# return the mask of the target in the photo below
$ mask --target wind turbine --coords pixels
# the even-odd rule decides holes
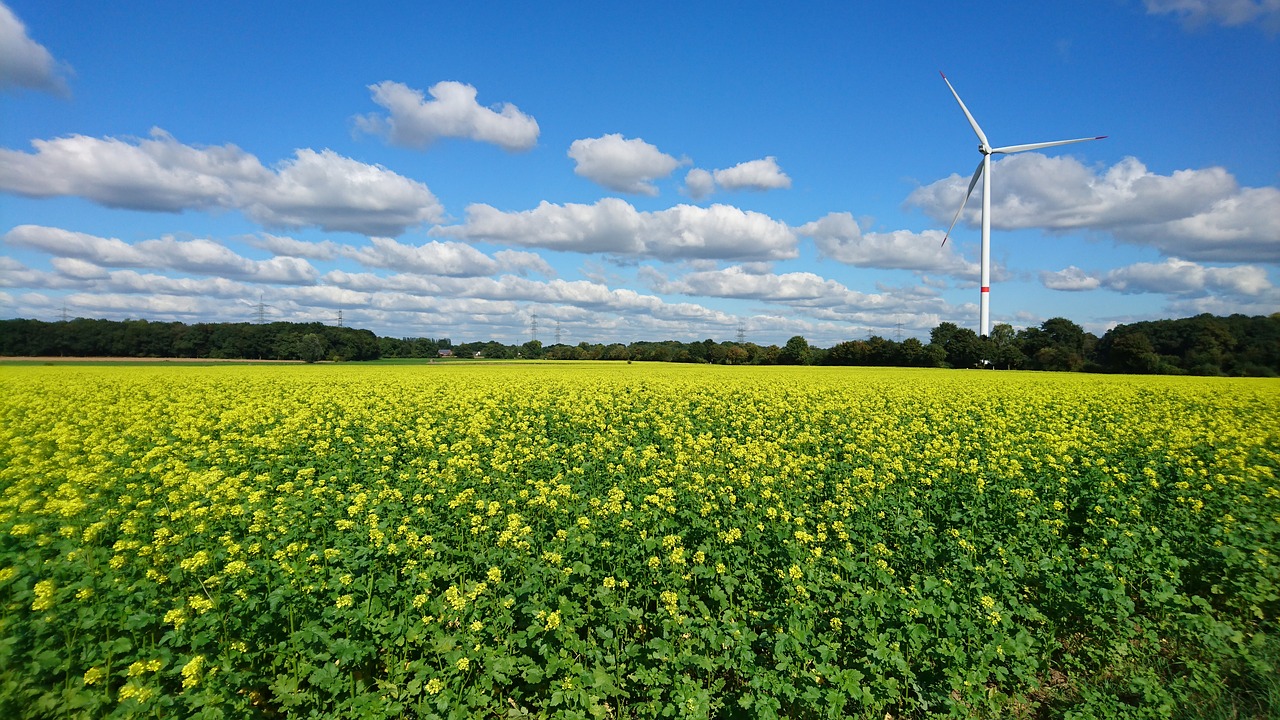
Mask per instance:
[[[1007,146],[995,148],[991,147],[986,136],[945,75],[940,72],[949,89],[959,104],[980,142],[978,148],[983,156],[972,177],[963,201],[945,235],[942,244],[946,242],[979,178],[983,179],[983,191],[981,221],[981,253],[980,268],[981,274],[980,307],[980,335],[985,337],[989,334],[990,250],[990,240],[991,156],[995,154],[1007,154],[1081,142],[1103,139],[1107,136],[1102,136]]]

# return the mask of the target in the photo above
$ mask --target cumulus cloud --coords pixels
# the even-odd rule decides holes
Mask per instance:
[[[1097,289],[1102,283],[1098,278],[1075,266],[1070,266],[1062,270],[1053,272],[1045,271],[1040,273],[1041,282],[1046,288],[1063,291],[1085,291]]]
[[[1257,23],[1272,35],[1280,30],[1280,3],[1276,0],[1144,0],[1149,14],[1177,16],[1187,27],[1197,27],[1207,24],[1216,24],[1228,27],[1234,27]]]
[[[534,273],[549,277],[555,276],[556,272],[541,256],[533,252],[510,250],[502,250],[495,253],[493,257],[504,271],[524,275],[528,273]]]
[[[1118,292],[1131,293],[1195,294],[1214,291],[1247,296],[1262,294],[1272,288],[1265,271],[1258,266],[1243,265],[1231,267],[1208,267],[1176,258],[1170,258],[1161,263],[1138,263],[1107,272],[1103,279],[1103,285]]]
[[[687,172],[685,179],[685,191],[692,199],[699,200],[712,194],[715,189],[714,175],[705,169],[693,168]]]
[[[1073,266],[1057,272],[1041,273],[1042,284],[1051,289],[1072,291],[1091,290],[1100,287],[1127,294],[1151,293],[1172,295],[1193,296],[1215,293],[1246,297],[1257,297],[1271,294],[1275,290],[1264,268],[1253,265],[1239,265],[1227,267],[1206,266],[1178,258],[1169,258],[1159,263],[1137,263],[1101,273],[1090,273]]]
[[[104,268],[98,265],[82,259],[73,257],[53,257],[50,262],[54,269],[61,275],[78,280],[90,280],[103,279],[109,277],[109,272]]]
[[[784,305],[808,318],[836,323],[840,327],[828,328],[823,333],[833,332],[841,339],[846,339],[851,321],[869,327],[892,327],[897,320],[886,318],[890,314],[909,313],[914,321],[937,323],[940,316],[954,314],[955,309],[935,293],[925,288],[882,288],[876,293],[865,293],[853,290],[838,282],[810,272],[791,272],[777,274],[741,266],[695,272],[671,279],[652,268],[643,268],[640,274],[644,281],[659,293],[759,301]]]
[[[723,269],[690,273],[676,280],[659,283],[658,289],[662,292],[711,297],[761,299],[784,301],[820,301],[831,304],[843,303],[847,300],[851,291],[840,283],[809,272],[794,272],[781,274],[752,272],[742,267],[736,266]]]
[[[940,273],[966,279],[978,279],[979,265],[965,259],[956,252],[954,244],[942,245],[943,233],[939,231],[911,232],[903,230],[884,233],[864,233],[850,213],[831,213],[821,218],[795,229],[801,235],[813,238],[819,250],[824,256],[852,266]]]
[[[593,205],[541,203],[531,211],[505,212],[484,204],[470,205],[466,211],[466,220],[462,225],[433,228],[431,232],[465,239],[556,250],[654,258],[665,260],[705,258],[767,260],[787,259],[797,256],[795,235],[787,225],[763,214],[718,204],[705,208],[683,204],[661,211],[641,212],[620,198],[604,198]]]
[[[34,249],[62,258],[70,258],[84,262],[61,266],[83,275],[88,273],[87,264],[110,267],[157,268],[276,284],[299,284],[313,282],[319,273],[307,262],[298,258],[276,257],[266,260],[253,260],[239,255],[222,245],[209,239],[180,240],[170,237],[146,240],[132,245],[116,238],[106,238],[44,226],[20,225],[7,232],[2,239],[8,245]]]
[[[407,296],[417,296],[416,304],[429,303],[436,310],[451,306],[477,312],[512,315],[519,309],[515,303],[534,303],[595,313],[622,313],[664,318],[727,320],[729,315],[693,303],[671,303],[655,296],[590,281],[568,281],[557,279],[541,281],[507,275],[497,278],[425,278],[400,274],[388,276],[336,271],[321,277],[322,284],[366,294],[365,302],[381,302],[385,305],[402,303]],[[324,287],[293,289],[293,295],[320,293]],[[438,296],[425,299],[422,295]]]
[[[779,167],[775,157],[769,156],[765,158],[744,162],[727,169],[715,170],[713,174],[716,182],[721,188],[732,191],[737,190],[755,190],[759,191],[791,187],[791,180]]]
[[[421,274],[468,277],[492,274],[500,268],[497,262],[470,246],[462,243],[433,241],[420,245],[403,244],[389,238],[373,237],[368,247],[344,247],[342,254],[370,267],[404,270]]]
[[[536,120],[520,111],[515,105],[504,102],[492,109],[478,104],[476,87],[459,82],[442,80],[427,90],[432,99],[426,101],[423,92],[398,82],[385,81],[369,86],[374,102],[387,110],[387,115],[374,113],[356,118],[357,127],[367,132],[384,136],[392,144],[419,149],[427,147],[439,138],[460,138],[495,144],[508,151],[525,151],[535,146],[540,130]]]
[[[262,233],[256,236],[251,236],[244,239],[251,245],[270,252],[275,255],[320,260],[331,260],[336,257],[343,246],[330,240],[315,242],[305,241],[283,236],[278,236],[267,233]]]
[[[992,200],[992,226],[1001,229],[1093,230],[1110,232],[1118,241],[1155,247],[1164,255],[1214,262],[1253,261],[1280,261],[1280,188],[1240,188],[1232,175],[1222,168],[1177,171],[1168,176],[1151,173],[1140,161],[1131,157],[1101,171],[1089,168],[1072,157],[1048,157],[1035,152],[1005,157],[994,164],[993,174],[999,178]],[[920,207],[940,223],[948,222],[967,189],[967,179],[955,174],[911,192],[906,204]],[[964,218],[975,226],[980,220],[980,202],[970,202]]]
[[[66,65],[58,62],[46,48],[29,37],[26,26],[5,3],[0,3],[0,90],[27,89],[42,91],[65,96],[70,94],[64,75],[68,70]]]
[[[666,177],[682,163],[672,156],[662,152],[655,146],[639,138],[625,139],[621,134],[608,134],[601,137],[575,140],[568,149],[568,156],[576,162],[575,173],[607,188],[620,192],[656,196],[658,191],[651,181]]]
[[[33,141],[34,154],[0,148],[0,190],[30,197],[78,196],[105,206],[148,211],[181,212],[185,210],[237,209],[255,221],[274,227],[318,226],[326,230],[397,236],[410,226],[441,220],[444,208],[426,186],[380,166],[361,163],[328,150],[301,149],[274,169],[267,169],[256,157],[233,145],[198,147],[183,144],[156,127],[146,139],[95,138],[81,135]]]

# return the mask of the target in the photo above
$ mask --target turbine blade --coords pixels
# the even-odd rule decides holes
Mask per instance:
[[[960,207],[957,211],[946,233],[942,242],[942,246],[944,246],[961,213],[966,205],[968,200],[982,173],[984,163],[980,161],[970,181],[967,191]]]
[[[991,149],[992,154],[1008,154],[1056,146],[1095,140],[1105,139],[1108,136],[1100,136],[1096,137],[1091,137],[1057,141],[1017,145]]]
[[[949,81],[944,74],[940,72],[945,82],[962,109],[964,113],[984,148],[989,147],[989,143],[984,133]]]

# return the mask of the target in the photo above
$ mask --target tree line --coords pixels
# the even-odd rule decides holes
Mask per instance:
[[[927,343],[915,338],[898,341],[878,336],[838,343],[830,348],[812,347],[803,336],[792,337],[783,346],[710,340],[687,342],[673,340],[607,344],[591,343],[544,345],[537,340],[510,345],[492,341],[454,344],[449,338],[380,338],[370,331],[315,323],[196,323],[78,319],[56,323],[24,319],[0,320],[0,356],[120,357],[354,361],[393,358],[596,360],[775,365],[837,365],[974,368],[1278,377],[1280,373],[1280,312],[1269,316],[1200,316],[1117,325],[1099,338],[1066,318],[1053,318],[1037,326],[1016,330],[1008,324],[997,324],[987,338],[947,321],[932,329]]]

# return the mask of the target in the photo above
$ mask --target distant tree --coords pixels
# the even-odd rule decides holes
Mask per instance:
[[[631,360],[630,352],[627,346],[620,343],[615,343],[605,347],[599,359],[608,360]]]
[[[1085,363],[1087,335],[1079,325],[1069,320],[1058,317],[1044,321],[1039,328],[1028,328],[1019,333],[1018,340],[1022,351],[1028,359],[1027,363],[1033,369],[1060,371],[1076,371],[1082,369]]]
[[[296,350],[298,357],[307,363],[313,363],[324,358],[328,349],[328,344],[322,336],[316,333],[308,333],[301,336],[296,343]]]
[[[1020,366],[1025,357],[1017,342],[1017,334],[1014,328],[1006,323],[998,323],[992,328],[991,333],[988,337],[988,358],[997,368],[1012,369]]]
[[[960,332],[960,328],[956,324],[949,322],[942,322],[934,328],[930,333],[930,343],[944,348],[950,339]]]
[[[796,365],[804,365],[809,363],[811,352],[810,347],[806,339],[802,336],[797,335],[789,339],[779,354],[778,361],[781,364]]]
[[[900,357],[902,365],[910,367],[933,367],[940,364],[946,356],[938,357],[931,349],[916,338],[906,338],[900,345]]]
[[[944,346],[946,361],[952,368],[972,368],[977,366],[985,359],[986,343],[973,330],[966,328],[958,328],[946,341]]]
[[[848,366],[864,364],[866,354],[866,344],[861,341],[846,341],[837,344],[830,348],[824,358],[823,364],[829,365]]]
[[[1105,360],[1106,368],[1113,371],[1144,374],[1157,372],[1160,367],[1161,361],[1147,335],[1139,330],[1115,334],[1108,344]]]

